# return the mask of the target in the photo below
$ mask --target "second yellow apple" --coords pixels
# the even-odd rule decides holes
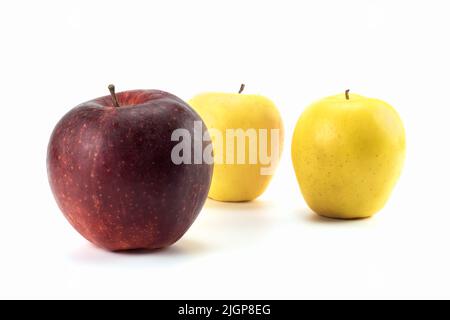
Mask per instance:
[[[243,94],[244,85],[238,93],[224,93],[214,92],[199,94],[188,102],[197,111],[204,121],[210,133],[214,152],[214,168],[211,188],[209,194],[210,198],[221,201],[237,202],[254,200],[264,192],[270,181],[281,154],[284,136],[282,119],[278,110],[272,101],[262,95]]]
[[[404,163],[406,145],[404,128],[401,120],[395,109],[384,101],[352,94],[348,92],[323,99],[314,103],[304,111],[296,126],[292,142],[292,160],[301,191],[309,207],[318,214],[332,218],[349,219],[370,217],[385,205],[400,175]]]

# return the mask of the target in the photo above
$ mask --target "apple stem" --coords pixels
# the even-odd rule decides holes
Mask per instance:
[[[244,91],[245,87],[245,84],[241,84],[241,85],[240,89],[238,93],[240,94]]]
[[[349,100],[350,99],[349,94],[350,90],[348,88],[345,92],[346,101],[347,100]]]
[[[112,100],[114,107],[119,108],[120,108],[120,105],[119,105],[115,91],[115,86],[112,84],[111,83],[108,87],[109,90],[111,95]]]

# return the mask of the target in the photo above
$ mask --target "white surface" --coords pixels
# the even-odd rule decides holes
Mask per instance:
[[[183,1],[30,1],[0,1],[0,100],[1,104],[0,149],[0,298],[450,298],[449,211],[450,152],[449,57],[450,6],[448,1]],[[237,91],[241,82],[247,83],[246,92],[266,94],[279,106],[286,125],[286,146],[281,165],[268,190],[259,201],[246,204],[224,204],[208,202],[196,223],[183,239],[170,249],[150,254],[112,254],[93,248],[71,228],[57,208],[48,186],[45,163],[47,142],[54,125],[69,109],[81,102],[106,94],[109,82],[114,82],[119,90],[142,88],[162,88],[186,99],[202,91]],[[387,207],[373,219],[349,222],[320,219],[308,210],[300,194],[290,161],[290,140],[296,120],[307,105],[317,99],[346,90],[386,100],[399,110],[407,129],[408,149],[404,173]]]

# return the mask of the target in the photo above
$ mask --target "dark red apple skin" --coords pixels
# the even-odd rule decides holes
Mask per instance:
[[[118,93],[117,98],[121,108],[114,108],[111,95],[84,103],[73,109],[62,118],[54,130],[48,146],[47,166],[50,185],[59,207],[72,226],[89,241],[100,247],[113,251],[137,249],[155,249],[170,246],[182,237],[196,219],[206,200],[211,181],[213,166],[209,164],[187,164],[175,165],[170,158],[172,149],[178,142],[171,142],[171,134],[175,129],[186,128],[194,138],[194,121],[202,121],[198,114],[182,100],[166,92],[154,90],[138,90]],[[204,149],[211,142],[202,142]],[[193,151],[195,141],[191,141]]]

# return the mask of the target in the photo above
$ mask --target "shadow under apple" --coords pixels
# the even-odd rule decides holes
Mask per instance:
[[[374,217],[363,218],[347,219],[343,219],[329,218],[318,214],[308,208],[302,208],[294,211],[295,214],[300,217],[302,221],[310,224],[319,225],[363,225],[372,224]]]
[[[111,264],[145,266],[166,266],[171,264],[175,264],[187,261],[186,258],[193,258],[208,251],[208,247],[202,243],[189,239],[181,239],[176,243],[169,247],[160,249],[150,250],[141,249],[125,251],[119,251],[113,252],[104,250],[90,243],[87,243],[73,251],[70,255],[71,259],[77,262],[85,264],[98,264],[96,265]]]
[[[262,200],[257,199],[252,201],[234,202],[226,202],[218,201],[210,198],[209,197],[205,203],[204,208],[216,210],[221,211],[225,211],[228,213],[232,214],[240,212],[249,212],[262,213],[268,208],[272,207],[272,203]]]

